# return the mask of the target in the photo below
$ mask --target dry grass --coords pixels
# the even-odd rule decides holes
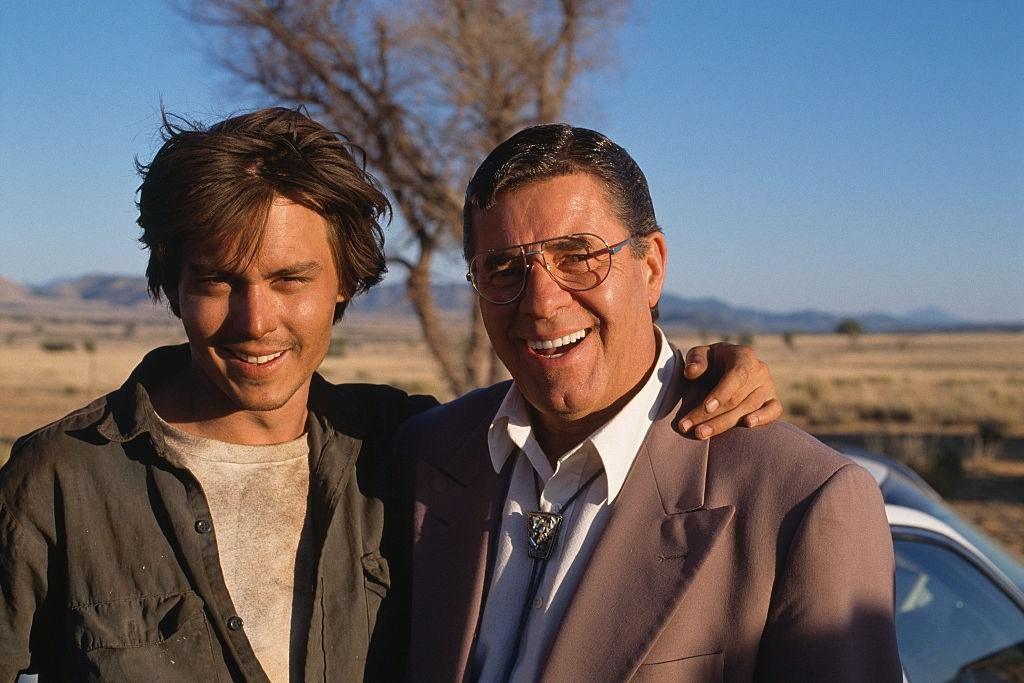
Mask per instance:
[[[1006,435],[1024,436],[1024,334],[966,333],[962,334],[866,335],[853,344],[845,337],[834,335],[796,336],[791,349],[779,335],[754,338],[754,348],[773,370],[789,420],[815,433],[884,431],[976,433],[980,424],[996,428]],[[683,347],[701,342],[696,337],[673,337]]]
[[[960,485],[945,491],[959,511],[1024,556],[1024,473],[1013,468],[1024,464],[1024,334],[979,334],[865,335],[854,344],[840,335],[796,336],[791,346],[780,335],[755,337],[753,346],[771,367],[786,409],[786,418],[812,432],[824,435],[842,433],[868,435],[868,445],[913,462],[915,447],[919,452],[917,466],[926,469],[937,455],[936,437],[955,438],[964,476]],[[13,327],[0,319],[0,462],[6,459],[13,438],[59,417],[118,386],[150,347],[184,340],[176,323],[126,326],[114,323],[104,326],[34,323]],[[449,399],[412,323],[353,318],[340,325],[345,355],[328,357],[320,369],[332,382],[384,382]],[[708,341],[693,335],[671,333],[670,338],[683,348]],[[40,346],[44,341],[69,342],[73,351],[45,352]]]
[[[770,364],[786,409],[786,419],[818,435],[850,434],[862,437],[867,447],[903,460],[922,473],[938,488],[960,515],[986,531],[1024,561],[1024,335],[1005,333],[866,335],[852,345],[849,339],[837,335],[796,336],[791,347],[780,335],[755,338],[753,347]],[[697,337],[673,337],[682,348],[702,341]]]
[[[1001,460],[969,459],[964,462],[964,476],[951,494],[947,496],[952,507],[963,517],[999,541],[1010,550],[1024,563],[1024,460]]]

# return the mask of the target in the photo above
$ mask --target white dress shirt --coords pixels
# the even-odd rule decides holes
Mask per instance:
[[[677,361],[661,330],[655,327],[659,345],[655,369],[639,392],[609,421],[556,461],[554,471],[534,436],[525,400],[513,382],[488,431],[488,447],[495,472],[500,472],[511,455],[518,454],[504,506],[493,571],[472,662],[473,679],[484,681],[535,681],[563,617],[606,522],[609,511],[656,416]],[[605,470],[562,512],[563,518],[555,547],[546,564],[539,587],[530,604],[528,618],[518,653],[512,652],[528,592],[533,561],[528,555],[526,513],[535,510],[550,512],[562,507],[602,466]]]

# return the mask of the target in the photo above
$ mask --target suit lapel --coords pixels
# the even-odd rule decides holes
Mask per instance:
[[[412,637],[412,671],[414,680],[458,681],[465,677],[480,615],[487,570],[489,545],[503,506],[510,467],[500,475],[495,474],[487,452],[486,433],[491,418],[487,418],[449,459],[419,462],[416,481],[416,529],[413,582]]]
[[[680,437],[672,425],[676,410],[654,423],[613,506],[607,525],[590,559],[554,641],[542,675],[542,680],[625,680],[631,677],[666,624],[719,535],[731,520],[734,510],[731,506],[714,509],[703,508],[709,443]]]

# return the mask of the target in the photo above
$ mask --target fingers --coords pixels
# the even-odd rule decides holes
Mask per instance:
[[[773,398],[768,401],[760,408],[746,415],[742,420],[743,426],[753,427],[770,423],[780,418],[783,413],[783,407],[780,400]]]
[[[712,370],[717,373],[723,373],[717,383],[704,400],[704,405],[709,413],[714,413],[717,408],[716,404],[730,408],[735,407],[749,395],[753,389],[770,380],[770,373],[767,369],[767,365],[759,361],[751,355],[754,360],[743,364],[736,364],[743,362],[736,360],[731,367],[720,361],[716,353]],[[740,358],[735,354],[732,358]]]
[[[710,391],[702,404],[679,419],[678,426],[684,433],[693,430],[694,436],[703,440],[740,424],[750,427],[767,424],[778,419],[783,411],[769,368],[749,347],[717,342],[710,347],[695,347],[686,354],[687,365],[683,370],[688,379],[701,375],[709,368],[716,374],[722,375],[717,385]],[[694,368],[691,375],[691,363]]]
[[[763,385],[759,385],[744,397],[723,404],[713,397],[705,400],[705,402],[686,413],[679,422],[679,427],[685,432],[694,429],[694,435],[701,436],[708,430],[700,430],[699,426],[709,426],[712,430],[707,436],[724,431],[741,423],[745,426],[750,426],[743,419],[749,415],[756,415],[757,424],[766,424],[777,418],[776,411],[768,403],[776,399],[772,389]],[[777,412],[781,414],[781,407]]]
[[[740,425],[749,427],[765,425],[779,418],[783,411],[781,403],[767,387],[760,386],[734,407],[718,406],[717,410],[708,410],[706,405],[702,405],[684,416],[680,423],[680,429],[685,432],[692,430],[692,434],[699,439],[706,439]]]
[[[706,345],[694,347],[688,350],[685,356],[684,377],[691,380],[698,378],[707,370],[709,362],[708,358],[710,351],[710,347]]]
[[[704,407],[709,415],[715,414],[720,406],[727,410],[731,410],[739,405],[758,388],[765,386],[769,387],[771,395],[775,394],[774,384],[768,365],[759,359],[750,347],[721,342],[706,347],[696,347],[690,350],[706,349],[703,353],[694,355],[703,357],[710,368],[713,376],[718,377],[718,382],[704,400]]]

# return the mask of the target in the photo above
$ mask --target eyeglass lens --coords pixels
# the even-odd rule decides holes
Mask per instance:
[[[575,290],[586,290],[596,287],[607,277],[610,267],[611,253],[605,241],[595,235],[579,234],[545,240],[529,250],[521,246],[480,254],[473,259],[471,269],[473,283],[482,296],[496,303],[502,303],[514,300],[522,290],[526,278],[528,256],[536,254],[541,256],[548,270],[554,278],[566,287]]]

